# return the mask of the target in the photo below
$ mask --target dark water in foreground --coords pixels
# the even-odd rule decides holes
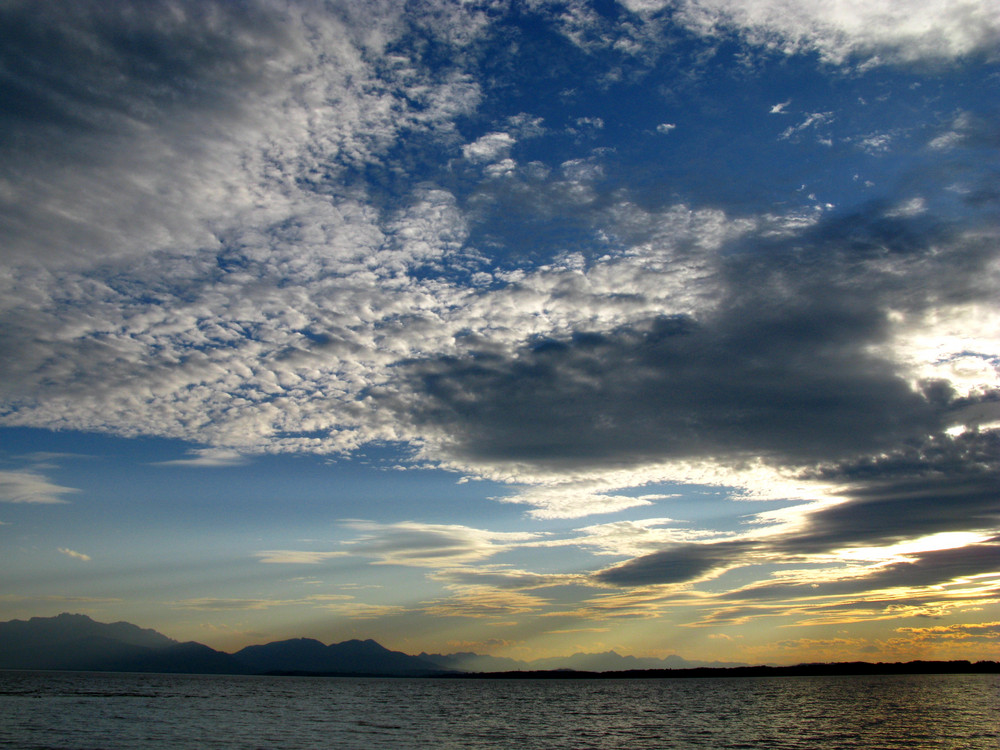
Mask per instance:
[[[501,680],[300,678],[25,672],[0,672],[0,747],[20,749],[205,748],[366,748],[615,748],[769,748],[916,750],[927,748],[988,749],[1000,748],[1000,675],[887,676],[584,680]]]

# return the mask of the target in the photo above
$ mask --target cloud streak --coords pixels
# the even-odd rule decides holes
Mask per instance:
[[[62,496],[79,492],[78,489],[57,485],[38,473],[30,471],[0,471],[0,501],[12,503],[25,503],[58,504],[69,502]]]
[[[89,562],[93,559],[89,555],[67,548],[59,548],[58,551],[62,554],[73,559],[83,562]]]

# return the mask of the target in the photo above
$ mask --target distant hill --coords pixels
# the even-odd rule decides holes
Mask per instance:
[[[437,665],[444,670],[467,672],[500,672],[532,669],[528,662],[504,657],[498,657],[465,652],[446,655],[421,653],[419,657]]]
[[[196,642],[180,643],[157,632],[123,622],[109,624],[97,622],[84,615],[65,613],[51,618],[36,617],[26,621],[16,620],[0,623],[0,669],[27,669],[234,674],[290,673],[392,675],[436,674],[449,670],[425,659],[386,649],[372,640],[354,640],[328,646],[311,639],[295,639],[244,648],[235,654],[221,652]]]
[[[239,673],[247,670],[231,656],[197,643],[180,643],[153,630],[140,628],[130,623],[121,622],[109,624],[96,622],[86,615],[63,614],[49,618],[32,618],[26,621],[16,620],[0,623],[0,669],[42,669],[116,671],[211,673]]]
[[[144,672],[346,674],[415,675],[448,672],[476,672],[535,671],[561,669],[598,672],[627,670],[733,666],[728,664],[691,662],[674,655],[665,659],[640,659],[611,652],[527,661],[469,653],[409,655],[387,649],[373,640],[352,640],[328,646],[315,639],[299,638],[246,647],[231,655],[194,642],[180,643],[155,631],[124,622],[100,623],[82,614],[64,614],[48,618],[37,617],[0,623],[0,669],[53,669]]]
[[[416,675],[447,671],[442,666],[423,658],[388,650],[373,640],[352,640],[327,646],[316,640],[301,638],[247,647],[232,655],[252,672],[259,673],[275,672]]]
[[[623,656],[614,651],[599,653],[577,653],[569,657],[556,657],[529,662],[531,670],[571,669],[600,672],[613,671],[660,669],[686,669],[700,667],[727,668],[745,665],[732,662],[717,662],[689,661],[677,655],[671,655],[664,658],[644,658],[632,656]]]
[[[448,670],[467,672],[487,672],[569,670],[596,672],[638,670],[688,669],[701,667],[724,668],[746,666],[742,663],[693,661],[687,660],[677,655],[671,655],[663,659],[623,656],[614,651],[599,653],[577,653],[570,656],[549,658],[525,661],[501,657],[485,656],[472,653],[459,653],[446,655],[421,653],[420,657],[437,664]]]

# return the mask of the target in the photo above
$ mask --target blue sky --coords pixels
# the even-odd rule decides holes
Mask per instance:
[[[984,0],[828,3],[781,0],[630,0],[619,2],[163,2],[149,4],[0,2],[0,546],[4,557],[3,620],[77,610],[106,621],[122,619],[224,649],[301,634],[331,642],[362,636],[411,653],[469,651],[527,658],[591,651],[738,661],[790,662],[821,659],[996,658],[1000,611],[1000,284],[998,131],[1000,11]]]

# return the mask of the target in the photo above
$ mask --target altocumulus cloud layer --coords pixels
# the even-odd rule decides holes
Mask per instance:
[[[5,425],[176,437],[202,445],[188,464],[230,465],[261,451],[343,454],[372,442],[402,445],[405,460],[503,481],[536,518],[573,518],[662,502],[650,485],[678,482],[727,487],[743,497],[803,501],[790,509],[760,514],[746,529],[714,534],[640,523],[612,544],[606,527],[581,528],[576,544],[619,557],[588,579],[592,586],[637,590],[633,603],[596,598],[593,607],[641,607],[654,587],[706,581],[747,565],[791,566],[783,575],[737,586],[725,596],[742,601],[935,585],[997,572],[1000,399],[1000,279],[997,88],[1000,11],[985,2],[844,3],[630,0],[620,4],[526,3],[267,2],[3,3],[0,9],[0,236],[3,246],[0,417]],[[352,548],[385,563],[420,565],[437,556],[460,567],[539,537],[417,525],[367,526]],[[56,502],[68,491],[35,474],[4,472],[14,500]],[[269,562],[315,562],[333,553],[261,552]],[[538,577],[523,571],[506,579],[539,588]]]

